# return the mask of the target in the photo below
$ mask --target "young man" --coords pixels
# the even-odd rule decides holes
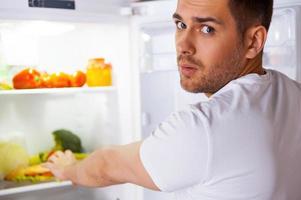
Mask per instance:
[[[177,28],[176,35],[176,44],[181,84],[184,89],[191,92],[200,92],[208,94],[209,101],[190,106],[185,110],[174,113],[166,121],[162,122],[149,138],[136,143],[96,151],[86,159],[77,163],[69,151],[52,156],[46,165],[59,179],[70,180],[79,185],[95,187],[100,187],[124,183],[132,183],[155,190],[173,192],[179,200],[276,200],[294,200],[301,199],[301,175],[299,171],[301,167],[301,85],[278,72],[270,70],[264,70],[262,66],[262,53],[271,19],[273,6],[273,0],[178,0],[177,10],[173,16]]]

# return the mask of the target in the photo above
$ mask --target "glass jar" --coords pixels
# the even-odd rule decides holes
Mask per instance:
[[[102,72],[105,67],[105,62],[104,58],[97,58],[93,59],[90,59],[88,64],[87,69],[86,75],[87,77],[87,84],[90,88],[91,87],[101,86]]]

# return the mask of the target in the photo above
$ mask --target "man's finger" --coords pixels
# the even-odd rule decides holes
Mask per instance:
[[[66,150],[65,153],[67,156],[71,156],[72,158],[73,154],[72,151],[68,150]]]
[[[55,163],[58,159],[59,158],[55,155],[52,156],[48,158],[48,162]]]
[[[54,164],[49,162],[41,164],[42,167],[50,169],[50,170],[54,168]]]
[[[60,157],[64,156],[64,153],[62,151],[58,151],[54,154],[58,157]]]

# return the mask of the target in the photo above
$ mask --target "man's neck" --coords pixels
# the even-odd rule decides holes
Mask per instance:
[[[248,74],[254,73],[260,75],[264,75],[266,73],[263,67],[262,66],[262,53],[260,54],[255,58],[251,60],[249,60],[247,61],[245,66],[243,70],[241,72],[237,78],[244,76]]]
[[[237,78],[239,78],[245,76],[245,75],[254,73],[260,75],[264,75],[266,73],[263,67],[262,66],[262,53],[260,53],[256,58],[247,61],[244,68],[238,76]],[[209,98],[214,94],[209,93],[205,93],[205,95]]]

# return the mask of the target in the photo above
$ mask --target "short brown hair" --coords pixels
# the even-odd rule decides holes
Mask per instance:
[[[270,25],[273,12],[273,0],[229,0],[229,6],[231,13],[235,20],[237,24],[238,31],[244,34],[247,29],[251,26],[257,23],[264,26],[268,32],[268,30]]]

